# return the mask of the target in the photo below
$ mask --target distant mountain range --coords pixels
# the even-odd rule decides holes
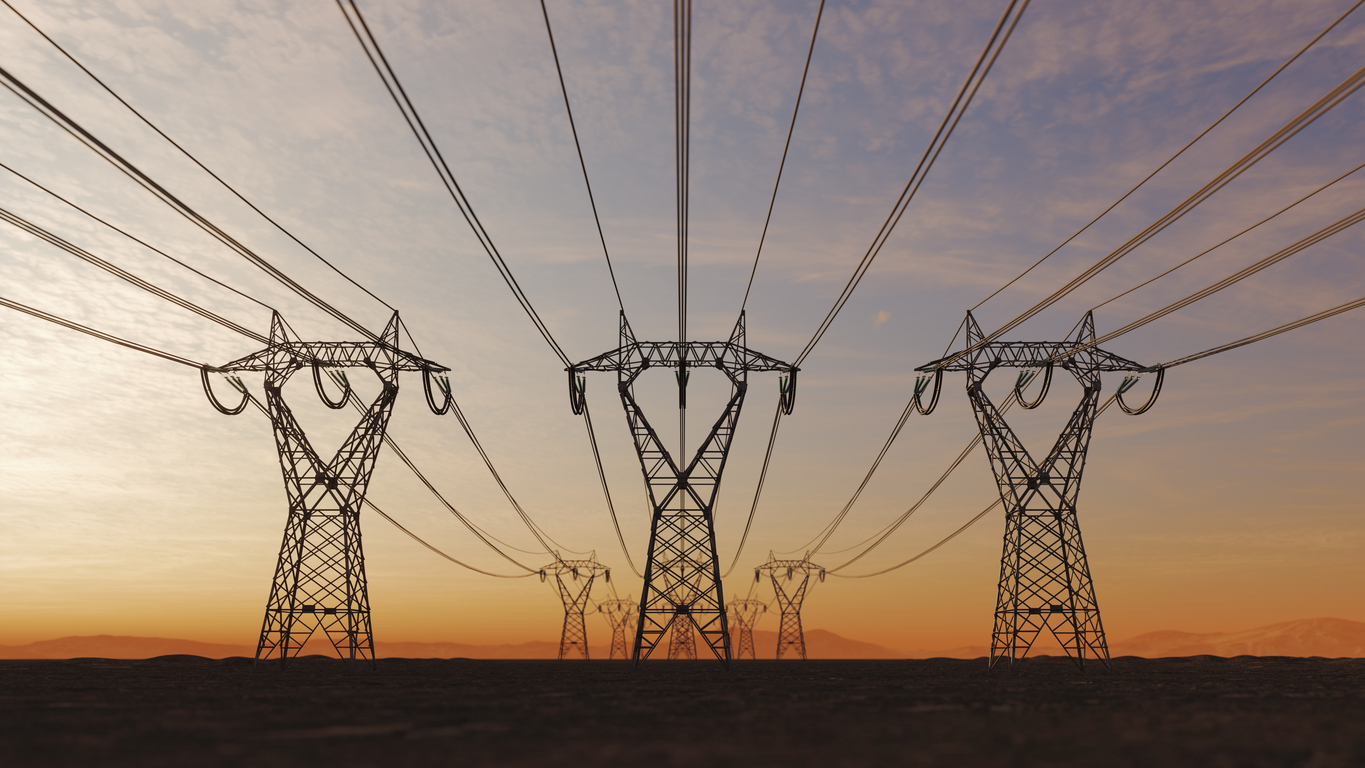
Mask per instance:
[[[1284,622],[1241,632],[1225,633],[1153,632],[1110,644],[1111,655],[1153,658],[1202,655],[1230,657],[1239,655],[1282,656],[1365,657],[1365,623],[1332,618]],[[172,639],[100,635],[83,637],[68,637],[15,646],[0,646],[0,659],[64,659],[84,657],[138,659],[177,654],[218,658],[254,656],[255,647]],[[558,642],[536,641],[518,644],[476,645],[447,642],[376,642],[378,657],[419,658],[556,659]],[[805,632],[808,659],[886,659],[946,657],[953,658],[979,658],[989,654],[986,646],[970,646],[938,651],[904,651],[849,639],[826,630],[814,629]],[[754,639],[759,658],[774,658],[777,640],[776,631],[755,630]],[[326,644],[310,643],[304,653],[331,653]],[[590,646],[591,658],[607,659],[608,647]],[[1060,653],[1056,647],[1037,647],[1034,655]]]

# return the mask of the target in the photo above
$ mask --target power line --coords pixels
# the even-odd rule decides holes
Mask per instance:
[[[1083,227],[1003,286],[971,308],[973,312],[985,303],[1017,282],[1058,251],[1086,231],[1164,169],[1233,113],[1314,45],[1361,5],[1365,0],[1357,0],[1356,3],[1281,65],[1264,80],[1238,102],[1169,158]]]
[[[619,521],[610,492],[599,450],[585,397],[583,403],[583,412],[585,424],[597,470],[609,512],[621,550],[634,574],[640,578],[644,578],[634,563],[624,540]]]
[[[1010,0],[1005,11],[950,108],[886,219],[833,306],[793,364],[799,366],[818,343],[848,300],[873,262],[920,187],[934,163],[993,66],[1027,7],[1030,0]]]
[[[804,90],[823,11],[825,0],[820,0],[808,52],[804,66],[791,122],[785,143],[772,195],[757,249],[753,267],[746,288],[741,307],[741,313],[745,309],[755,276],[757,267],[773,212],[777,194],[793,134]]]
[[[1266,139],[1157,220],[1054,292],[976,343],[937,363],[940,369],[981,348],[1049,307],[1174,223],[1332,109],[1344,101],[1365,85],[1365,66],[1349,76],[1320,99],[1297,115]]]
[[[8,299],[0,296],[0,305],[61,326],[127,348],[200,370],[210,366],[170,353],[115,336]]]
[[[741,539],[731,563],[721,578],[728,577],[735,567],[745,547],[757,509],[774,449],[777,435],[784,409],[780,399],[775,414],[763,462],[751,507]]]
[[[624,315],[624,307],[611,262],[605,238],[592,191],[584,158],[572,113],[569,98],[552,31],[545,0],[540,0],[547,31],[570,126],[584,178],[591,207],[611,279],[620,310]]]
[[[350,13],[342,0],[335,0],[366,56],[432,165],[441,181],[509,289],[547,343],[566,367],[571,365],[571,361],[556,341],[522,289],[465,196],[434,140],[431,136],[364,19],[354,0],[348,0]]]
[[[7,7],[51,45],[140,120],[221,185],[277,229],[343,278],[390,310],[396,309],[352,278],[301,240],[254,204],[221,177],[201,162],[191,153],[159,128],[66,50],[29,19],[12,6],[8,0],[0,0]]]
[[[399,523],[367,498],[364,503],[392,525],[424,547],[449,561],[469,570],[485,575],[497,578],[510,579],[526,578],[537,574],[540,571],[528,569],[528,573],[512,575],[494,573],[486,571],[458,560],[432,545]]]
[[[1171,368],[1254,343],[1334,316],[1349,311],[1365,306],[1365,298],[1360,298],[1331,308],[1295,321],[1290,322],[1248,337],[1174,360],[1154,367],[1160,369]]]
[[[6,70],[0,67],[0,84],[46,117],[189,221],[329,315],[374,341],[379,337],[329,303],[309,291],[266,260],[219,228],[147,175],[136,166],[113,150],[71,118],[59,110]]]

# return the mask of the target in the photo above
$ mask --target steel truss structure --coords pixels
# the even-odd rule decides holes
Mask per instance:
[[[565,614],[558,655],[559,660],[576,657],[588,660],[589,654],[585,616],[585,610],[591,596],[591,589],[596,578],[601,574],[606,582],[610,582],[610,569],[597,561],[594,553],[585,560],[563,560],[556,551],[556,560],[539,571],[542,582],[552,574],[563,604]],[[582,583],[577,585],[581,577]]]
[[[633,656],[635,666],[647,659],[676,621],[692,624],[712,653],[728,667],[731,651],[713,523],[713,508],[751,372],[775,371],[785,374],[780,387],[781,407],[789,414],[794,404],[797,368],[745,347],[745,319],[742,311],[729,339],[722,342],[638,342],[623,313],[620,317],[620,344],[617,349],[568,368],[571,407],[576,415],[582,413],[587,371],[616,371],[619,393],[645,479],[652,511],[651,532]],[[633,384],[642,372],[655,367],[674,369],[679,386],[680,407],[684,407],[690,368],[717,368],[729,378],[733,395],[688,465],[681,465],[665,447],[634,397]]]
[[[667,658],[671,660],[697,660],[697,654],[694,629],[691,622],[678,621],[673,623],[670,631]]]
[[[1006,511],[1006,524],[991,650],[991,667],[1006,657],[1012,670],[1044,629],[1049,631],[1081,669],[1088,654],[1110,667],[1108,647],[1077,517],[1077,499],[1094,420],[1098,410],[1102,372],[1145,373],[1152,369],[1092,346],[1095,335],[1092,313],[1087,313],[1070,338],[1061,342],[983,342],[985,337],[969,311],[966,318],[967,346],[963,351],[915,370],[934,373],[936,397],[944,371],[964,371],[967,376],[967,391]],[[1055,367],[1071,372],[1083,388],[1081,399],[1048,455],[1040,461],[1031,455],[983,390],[983,382],[995,368],[1024,368],[1014,383],[1014,395],[1026,410],[1039,406],[1047,393]],[[1041,372],[1044,378],[1039,394],[1029,403],[1021,391]],[[1136,379],[1130,376],[1120,388],[1120,393]]]
[[[612,638],[609,655],[609,659],[628,659],[630,654],[627,642],[627,630],[636,616],[638,604],[631,600],[617,598],[597,603],[597,611],[605,616],[611,628]]]
[[[813,574],[819,577],[820,582],[824,580],[826,572],[824,568],[811,562],[807,557],[800,560],[779,560],[770,551],[769,560],[755,569],[755,582],[759,581],[765,571],[770,577],[780,609],[780,626],[775,657],[779,660],[789,655],[795,655],[804,661],[807,657],[800,612]],[[779,577],[785,577],[785,589]]]
[[[243,398],[235,408],[226,408],[212,395],[206,369],[203,384],[212,404],[223,413],[237,414],[251,401],[271,419],[288,501],[288,515],[256,654],[256,661],[278,657],[283,667],[319,629],[343,659],[375,661],[359,515],[398,392],[399,372],[422,372],[429,402],[438,415],[450,409],[449,383],[438,381],[446,401],[439,409],[431,395],[431,376],[450,369],[398,349],[399,318],[396,311],[378,340],[367,342],[304,342],[292,337],[278,313],[273,315],[268,348],[213,370],[226,375]],[[381,392],[363,411],[360,420],[330,460],[321,458],[285,401],[283,387],[296,372],[311,368],[316,390],[325,404],[336,410],[355,399],[343,369],[364,368],[374,372],[382,384]],[[264,406],[250,393],[237,374],[264,372]],[[338,400],[329,399],[322,384],[323,370],[343,391]]]
[[[753,630],[760,615],[767,612],[767,604],[762,601],[750,599],[735,599],[727,603],[730,626],[738,631],[738,646],[734,658],[739,659],[747,658],[756,659],[755,647],[753,637]]]

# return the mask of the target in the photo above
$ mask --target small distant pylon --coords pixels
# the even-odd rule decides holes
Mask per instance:
[[[422,373],[429,406],[438,416],[449,411],[452,401],[448,383],[441,377],[436,380],[445,402],[438,406],[431,389],[432,376],[449,369],[398,349],[399,317],[396,311],[380,336],[363,342],[305,342],[292,335],[278,313],[273,314],[268,348],[215,369],[202,369],[202,384],[214,408],[227,415],[237,415],[251,402],[271,419],[288,501],[288,515],[256,652],[256,661],[278,657],[282,667],[319,631],[343,659],[374,662],[374,647],[360,527],[360,512],[398,392],[398,374],[403,371]],[[360,404],[363,416],[330,460],[321,457],[286,403],[282,388],[298,372],[310,370],[317,393],[328,407],[339,410],[351,403]],[[368,369],[378,377],[382,388],[375,400],[366,407],[354,393],[344,372],[346,368]],[[208,381],[210,370],[226,375],[243,399],[232,409],[218,401]],[[264,372],[265,403],[261,403],[240,380],[240,373]],[[335,401],[325,394],[323,372],[342,390]]]
[[[552,574],[565,610],[564,622],[558,656],[560,660],[577,657],[585,660],[589,659],[585,614],[586,607],[590,599],[592,586],[597,576],[602,574],[606,581],[610,582],[610,570],[597,561],[594,553],[585,560],[567,560],[560,558],[556,552],[556,560],[540,570],[542,582]]]
[[[612,638],[609,659],[630,659],[630,652],[627,639],[628,632],[633,632],[638,610],[638,604],[630,600],[618,598],[615,598],[598,603],[597,611],[606,616],[612,631]]]
[[[759,616],[767,611],[767,604],[762,601],[751,599],[735,599],[728,603],[730,623],[732,628],[738,630],[738,639],[736,659],[742,659],[746,657],[750,659],[757,659],[753,637],[753,629]]]
[[[776,654],[777,660],[789,655],[796,655],[803,660],[807,658],[807,654],[800,613],[813,573],[823,582],[825,575],[825,569],[811,562],[808,554],[802,560],[778,560],[771,551],[769,561],[755,569],[755,582],[760,581],[762,571],[768,572],[777,597],[780,613],[780,626]]]
[[[697,659],[693,625],[689,622],[674,622],[671,629],[667,658],[671,660],[678,659],[693,660]]]

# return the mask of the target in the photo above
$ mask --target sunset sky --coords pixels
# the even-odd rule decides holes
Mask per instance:
[[[1355,2],[1351,0],[1034,0],[971,108],[863,283],[802,369],[795,413],[784,421],[750,541],[725,589],[742,597],[768,552],[801,548],[838,511],[858,485],[912,392],[915,367],[942,355],[966,311],[1067,238],[1209,125]],[[509,487],[529,514],[566,548],[597,551],[622,596],[640,596],[611,528],[581,419],[570,413],[562,367],[517,305],[430,168],[334,3],[212,0],[9,0],[135,107],[309,245],[399,310],[426,356],[450,367],[454,393]],[[269,424],[258,412],[224,418],[205,403],[197,372],[0,308],[0,646],[68,635],[122,634],[255,644],[285,518],[285,499]],[[1365,311],[1169,371],[1158,406],[1139,418],[1111,409],[1097,423],[1078,507],[1099,603],[1111,641],[1158,629],[1228,631],[1319,615],[1365,621],[1365,518],[1359,493],[1365,473]],[[1004,8],[1004,0],[828,0],[786,169],[747,311],[749,347],[789,362],[800,353],[875,235]],[[360,6],[470,200],[546,324],[575,361],[616,346],[617,307],[595,230],[538,2],[376,0]],[[815,17],[816,0],[698,0],[694,18],[689,335],[722,340],[734,323],[761,232]],[[668,2],[548,1],[592,187],[631,323],[642,340],[676,337],[672,28]],[[1365,9],[1361,9],[1102,222],[975,313],[992,331],[1141,230],[1365,64]],[[7,9],[0,8],[0,65],[285,272],[377,331],[389,312],[280,234],[146,128]],[[1006,338],[1059,340],[1085,311],[1241,230],[1365,161],[1365,94],[1354,95],[1171,228]],[[888,575],[816,583],[806,601],[805,626],[906,650],[989,644],[1004,516],[997,511],[930,556]],[[0,92],[0,162],[281,311],[304,337],[336,340],[355,336],[187,223],[5,90]],[[438,558],[368,511],[362,518],[376,639],[494,643],[558,639],[563,609],[549,583],[482,576]],[[1365,228],[1355,227],[1184,310],[1103,346],[1146,365],[1176,359],[1365,295]],[[147,294],[0,222],[0,295],[199,361],[224,364],[260,346]],[[860,543],[913,503],[976,432],[960,378],[952,377],[935,414],[913,417],[828,550]],[[389,432],[468,517],[523,550],[535,546],[452,416],[432,416],[413,375],[406,378]],[[1095,311],[1102,334],[1211,283],[1355,211],[1365,197],[1365,169],[1194,264]],[[0,168],[0,207],[264,334],[270,313],[96,225]],[[942,539],[998,496],[980,450],[887,542],[844,572],[863,574],[900,562]],[[391,454],[381,455],[369,497],[432,545],[488,571],[519,572],[468,534]],[[720,561],[729,564],[744,526],[779,389],[776,375],[754,374],[717,509]],[[638,467],[609,374],[586,385],[604,461],[630,553],[642,567],[650,524]],[[1010,419],[1036,453],[1046,453],[1080,393],[1060,374],[1044,407]],[[327,456],[351,426],[323,407],[302,375],[286,394]],[[698,372],[689,395],[689,436],[705,433],[729,393],[719,372]],[[674,435],[671,376],[659,371],[639,389],[648,415]],[[606,621],[588,618],[593,644],[606,642]],[[508,551],[533,568],[551,557]],[[830,569],[853,552],[816,555]],[[989,380],[1002,399],[1013,373]]]

